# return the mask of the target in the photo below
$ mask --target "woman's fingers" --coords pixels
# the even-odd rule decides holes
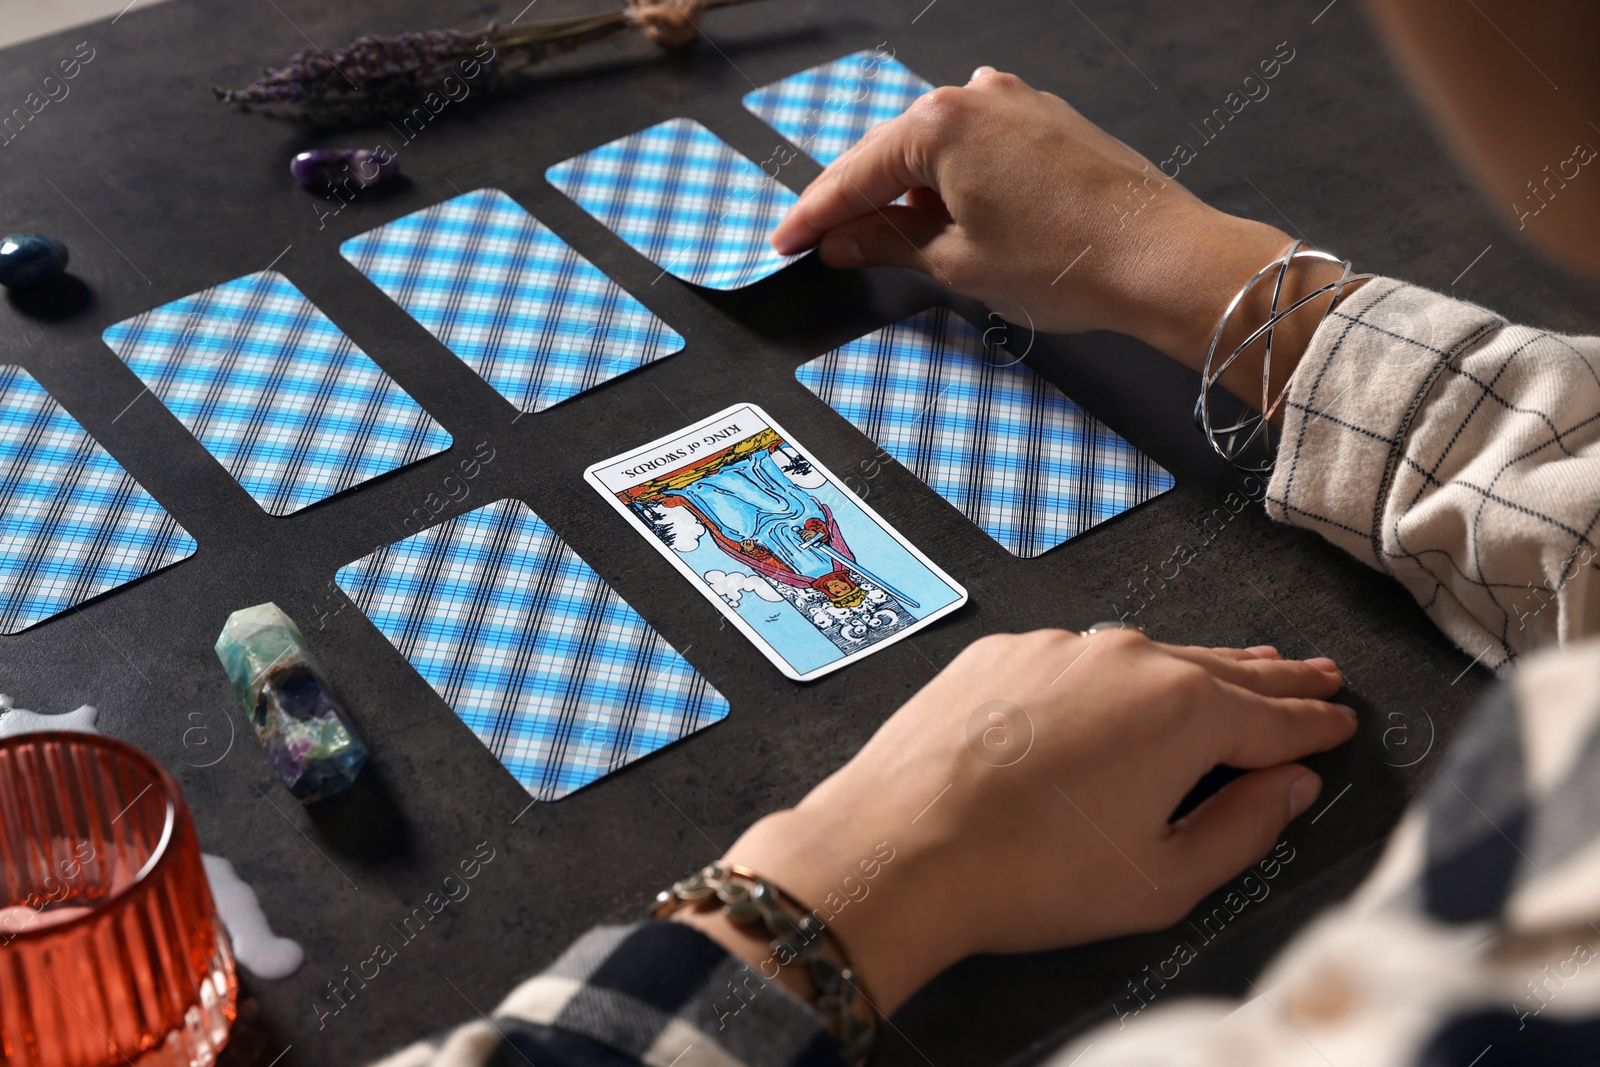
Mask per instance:
[[[926,142],[934,129],[925,115],[930,106],[919,102],[911,110],[875,128],[813,181],[770,235],[770,244],[782,254],[794,254],[815,246],[827,232],[885,207],[912,188],[937,188],[931,150]],[[948,94],[963,91],[946,87],[923,97],[949,100]]]
[[[823,174],[808,187],[773,232],[769,241],[777,251],[791,255],[816,245],[838,228],[866,220],[907,193],[912,208],[950,218],[938,195],[937,173],[941,146],[949,143],[973,116],[970,92],[1004,91],[1027,87],[1018,79],[985,66],[974,71],[967,88],[941,87],[919,99],[906,113],[872,128],[861,140],[826,168]],[[837,266],[896,265],[929,271],[925,261],[904,259],[904,240],[890,241],[893,227],[880,218],[869,226],[870,234],[852,233],[834,243],[839,253],[831,260],[825,247],[825,259]],[[855,262],[844,241],[849,240],[864,251],[864,262]],[[875,240],[888,254],[875,257],[870,242]]]
[[[949,209],[937,191],[921,187],[911,189],[905,195],[905,205],[911,208],[938,216],[948,221],[953,220]]]
[[[1229,659],[1241,660],[1262,659],[1282,659],[1280,653],[1272,646],[1262,645],[1243,648],[1225,647],[1209,647],[1203,649]],[[1179,646],[1183,647],[1197,647],[1195,646]]]
[[[1333,661],[1323,658],[1308,660],[1285,660],[1249,654],[1252,650],[1236,650],[1162,645],[1163,649],[1172,655],[1204,667],[1220,679],[1267,696],[1282,696],[1327,698],[1335,694],[1344,683]]]
[[[821,240],[819,251],[824,262],[831,267],[854,268],[877,266],[904,267],[937,277],[940,272],[935,260],[943,258],[940,246],[954,242],[953,226],[946,218],[910,207],[888,206],[851,221],[828,232]]]
[[[1236,660],[1246,660],[1257,658],[1249,649],[1224,647],[1184,646],[1174,646],[1182,648],[1195,648],[1225,659]]]
[[[1268,853],[1289,823],[1310,808],[1320,794],[1321,780],[1315,773],[1298,764],[1290,763],[1250,772],[1229,783],[1174,826],[1163,847],[1169,850],[1170,879],[1183,879],[1188,889],[1201,894],[1209,892]]]
[[[1335,747],[1350,738],[1358,725],[1353,709],[1322,700],[1299,697],[1266,696],[1254,690],[1225,681],[1216,681],[1208,699],[1202,699],[1195,710],[1206,719],[1202,726],[1209,739],[1209,763],[1244,768],[1262,768],[1286,762]]]

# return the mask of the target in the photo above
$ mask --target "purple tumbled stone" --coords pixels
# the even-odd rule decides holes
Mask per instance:
[[[375,150],[357,149],[348,154],[349,167],[363,187],[377,184],[399,174],[399,163],[393,154],[386,151],[382,156]]]
[[[327,184],[329,168],[343,165],[344,155],[341,150],[327,149],[315,149],[297,154],[291,162],[291,172],[297,182],[307,188],[318,188]]]
[[[398,160],[390,153],[358,148],[354,149],[313,149],[296,155],[291,163],[291,172],[298,183],[309,189],[322,190],[348,182],[355,188],[368,188],[399,174]]]

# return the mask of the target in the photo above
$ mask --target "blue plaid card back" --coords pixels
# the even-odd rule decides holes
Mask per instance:
[[[1031,369],[987,345],[981,331],[946,308],[934,308],[858,339],[798,367],[796,378],[1013,554],[1026,558],[1036,557],[1087,529],[1173,487],[1171,475],[1070,400]]]
[[[98,595],[192,555],[197,546],[187,532],[21,367],[3,364],[0,368],[0,565],[0,633],[13,634]]]
[[[482,507],[382,549],[339,570],[336,581],[535,800],[554,800],[726,716],[727,701],[521,501],[507,499]]]
[[[832,163],[876,124],[901,115],[916,99],[934,87],[891,56],[875,50],[864,50],[793,75],[744,95],[744,106],[775,129],[780,135],[825,166]]]
[[[415,213],[348,240],[341,247],[342,255],[502,395],[524,412],[537,413],[610,379],[681,350],[684,339],[499,189],[480,189]]]
[[[248,275],[170,303],[109,327],[102,337],[155,395],[269,514],[284,516],[451,446],[451,437],[282,274],[269,271]]]
[[[737,289],[770,275],[794,260],[773,251],[766,239],[798,196],[697,122],[679,117],[617,140],[549,168],[545,177],[558,189],[665,272],[695,285],[718,290]]]

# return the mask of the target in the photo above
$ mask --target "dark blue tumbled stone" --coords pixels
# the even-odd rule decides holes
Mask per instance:
[[[65,272],[69,259],[68,248],[58,239],[36,234],[13,234],[0,239],[0,285],[15,290],[27,289],[61,276]]]

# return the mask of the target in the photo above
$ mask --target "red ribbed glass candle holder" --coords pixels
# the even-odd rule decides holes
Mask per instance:
[[[227,1040],[237,989],[233,960],[210,893],[189,811],[172,776],[145,753],[119,740],[94,734],[50,731],[0,740],[0,1062],[9,1067],[96,1067],[131,1064],[141,1067],[198,1067],[212,1063]]]

